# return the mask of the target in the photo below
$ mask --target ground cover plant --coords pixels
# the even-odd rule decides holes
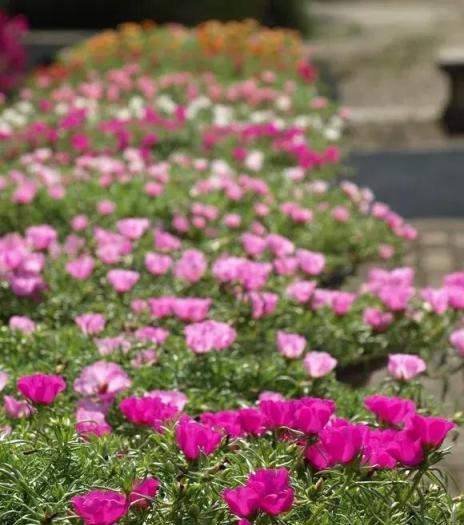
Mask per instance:
[[[387,523],[392,525],[463,522],[462,504],[447,494],[446,479],[435,466],[447,451],[445,439],[455,437],[459,415],[449,421],[421,391],[420,375],[460,369],[464,346],[460,317],[464,304],[464,273],[446,275],[442,289],[415,289],[413,269],[397,266],[415,230],[367,190],[345,180],[340,139],[347,113],[319,94],[316,72],[295,33],[267,30],[247,21],[242,24],[209,23],[193,30],[126,25],[118,32],[105,33],[64,54],[60,63],[35,73],[16,99],[0,111],[0,326],[2,410],[0,414],[0,520],[2,524],[83,523],[87,525],[182,523]],[[346,366],[358,366],[386,356],[391,378],[377,390],[354,390],[336,380]],[[363,263],[386,262],[388,269],[374,267],[357,291],[344,289],[345,280]]]

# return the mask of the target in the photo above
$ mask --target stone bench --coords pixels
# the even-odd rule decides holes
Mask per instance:
[[[440,54],[438,60],[438,64],[441,70],[448,76],[450,89],[450,96],[442,118],[442,122],[447,131],[452,134],[464,133],[464,47],[462,48],[455,48],[443,50]]]

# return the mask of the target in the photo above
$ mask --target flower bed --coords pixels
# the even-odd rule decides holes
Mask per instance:
[[[36,73],[14,102],[0,112],[0,197],[1,359],[0,388],[5,391],[1,425],[0,513],[1,523],[83,523],[90,525],[161,523],[344,523],[435,523],[458,523],[461,510],[438,480],[433,467],[444,454],[443,441],[455,425],[424,400],[416,377],[432,366],[434,354],[464,353],[463,337],[458,322],[464,295],[464,274],[448,275],[441,290],[415,290],[412,268],[374,269],[356,293],[341,288],[348,276],[369,260],[398,262],[406,242],[415,238],[415,230],[366,189],[342,180],[340,137],[346,113],[318,94],[313,66],[304,59],[302,44],[293,33],[265,30],[249,22],[239,25],[210,23],[192,30],[127,25],[66,53],[60,64]],[[346,367],[363,365],[388,356],[391,378],[378,393],[354,391],[334,379]]]

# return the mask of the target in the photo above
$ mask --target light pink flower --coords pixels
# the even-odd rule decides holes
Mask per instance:
[[[9,329],[20,331],[24,334],[29,334],[33,333],[36,329],[36,325],[29,317],[25,316],[12,316],[9,320]]]
[[[187,346],[195,353],[206,353],[214,350],[218,351],[226,349],[233,344],[236,338],[236,332],[232,327],[225,323],[211,320],[196,323],[186,326],[184,330]]]
[[[2,391],[8,382],[9,380],[9,374],[5,372],[0,370],[0,391]]]
[[[460,356],[464,357],[464,328],[452,332],[449,339],[452,346],[456,349]]]
[[[74,390],[80,394],[87,397],[93,396],[97,396],[103,399],[112,399],[115,395],[131,386],[132,382],[124,370],[117,363],[103,361],[99,361],[81,370],[80,376],[74,381]]]
[[[207,267],[207,262],[203,253],[195,249],[189,249],[184,252],[179,260],[175,263],[174,273],[177,278],[184,280],[190,283],[198,282],[202,277],[206,271]]]
[[[166,273],[170,268],[172,264],[172,258],[167,255],[158,254],[153,252],[150,252],[145,254],[145,267],[151,274],[156,275],[162,275]]]
[[[3,400],[4,404],[4,409],[7,416],[11,417],[16,419],[29,417],[34,411],[34,409],[28,402],[23,400],[19,401],[11,396],[5,395]]]
[[[152,390],[145,395],[156,398],[158,398],[165,404],[170,405],[176,408],[180,412],[183,410],[188,401],[188,399],[186,395],[178,390]]]
[[[398,380],[408,381],[415,378],[418,375],[426,370],[426,363],[418,356],[411,354],[389,354],[388,370],[391,376]]]
[[[295,359],[301,356],[306,346],[306,342],[305,338],[299,335],[285,332],[283,331],[278,331],[276,341],[277,339],[277,346],[279,353],[290,359]]]
[[[119,293],[125,293],[131,290],[139,280],[140,276],[138,272],[129,270],[119,269],[112,269],[107,274],[107,278],[110,284],[115,291]]]
[[[331,372],[335,368],[337,364],[337,360],[330,355],[330,354],[326,352],[322,352],[312,351],[305,355],[303,364],[306,371],[310,377],[315,378],[319,378],[323,377]]]
[[[121,234],[131,240],[135,240],[140,239],[148,228],[150,224],[149,220],[146,218],[128,218],[117,221],[116,226],[120,234]]]
[[[66,263],[66,271],[74,278],[80,280],[84,280],[88,278],[92,273],[94,268],[94,260],[91,256],[87,255],[82,255],[82,256]]]
[[[106,321],[103,315],[98,313],[85,313],[75,318],[76,323],[84,334],[88,335],[92,335],[97,334],[104,330],[106,323]]]
[[[304,272],[310,275],[318,275],[324,270],[326,262],[323,254],[303,249],[298,249],[296,253],[299,263],[300,269]]]

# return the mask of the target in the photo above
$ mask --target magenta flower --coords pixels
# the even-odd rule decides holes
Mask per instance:
[[[183,452],[185,456],[188,460],[196,460],[202,454],[209,455],[213,453],[219,446],[222,438],[222,434],[211,429],[206,426],[184,417],[176,426],[176,443]]]
[[[234,342],[236,338],[236,331],[226,323],[210,320],[192,324],[185,327],[184,331],[188,348],[195,353],[206,353],[213,350],[218,351],[223,350],[231,346]]]
[[[229,489],[225,489],[222,494],[224,500],[233,514],[241,518],[249,518],[260,512],[273,516],[279,515],[290,510],[294,500],[294,491],[289,485],[289,476],[287,468],[280,468],[276,469],[260,469],[249,476],[245,486]]]
[[[330,468],[338,464],[346,464],[350,463],[358,456],[362,449],[365,433],[369,430],[367,426],[356,425],[340,420],[336,420],[330,427],[326,427],[320,434],[318,442],[308,447],[305,454],[307,459],[313,467],[319,470]]]
[[[146,397],[130,397],[125,399],[120,403],[119,407],[122,412],[128,421],[138,425],[145,425],[151,427],[158,432],[162,432],[164,426],[178,415],[179,411],[176,407],[165,403],[158,397],[144,396]]]
[[[112,269],[107,274],[107,278],[110,284],[115,291],[119,293],[125,293],[131,290],[140,278],[140,274],[135,271],[120,269]]]
[[[93,396],[97,396],[103,399],[111,399],[120,392],[130,387],[132,383],[125,371],[116,363],[104,361],[99,361],[82,370],[80,375],[74,382],[74,390],[80,394],[87,397]]]
[[[279,352],[284,356],[290,359],[295,359],[301,356],[305,348],[306,344],[305,338],[296,334],[289,333],[282,331],[278,331],[276,339],[277,341],[277,348]]]
[[[75,496],[70,500],[77,515],[83,519],[85,525],[112,525],[126,515],[129,507],[129,503],[126,497],[121,493],[111,490],[93,490],[81,496]]]
[[[144,509],[149,508],[152,499],[156,496],[160,483],[158,479],[150,477],[147,477],[145,480],[135,483],[133,487],[132,491],[129,496],[129,504],[132,509],[132,507]]]
[[[303,365],[308,375],[312,378],[319,378],[323,377],[333,371],[337,364],[337,360],[328,353],[324,352],[310,351],[312,352],[307,353],[303,361]]]
[[[103,315],[98,313],[86,313],[80,315],[75,318],[76,323],[85,335],[92,335],[97,334],[104,330],[106,323],[106,321]]]
[[[412,354],[389,354],[388,370],[391,376],[398,380],[408,381],[415,378],[418,375],[426,370],[426,362],[417,356]]]
[[[456,426],[453,422],[443,418],[437,417],[430,417],[414,414],[409,421],[406,427],[407,434],[414,439],[418,439],[421,441],[422,445],[428,448],[438,448],[443,442],[450,431]]]
[[[66,386],[64,379],[60,376],[56,375],[36,373],[36,374],[21,377],[17,382],[17,388],[25,397],[34,403],[43,405],[47,405],[53,403],[59,393],[65,390]]]
[[[106,416],[108,409],[107,405],[95,403],[86,399],[79,401],[76,411],[76,431],[85,438],[90,434],[100,437],[112,432],[112,427],[106,422]]]
[[[243,518],[250,517],[257,513],[259,508],[259,496],[252,488],[245,485],[240,487],[225,489],[222,493],[222,497],[229,508],[230,512],[236,516]]]
[[[397,426],[405,423],[416,411],[415,403],[411,400],[394,397],[390,397],[379,395],[374,395],[364,399],[364,406],[376,416],[379,422],[390,425]]]

